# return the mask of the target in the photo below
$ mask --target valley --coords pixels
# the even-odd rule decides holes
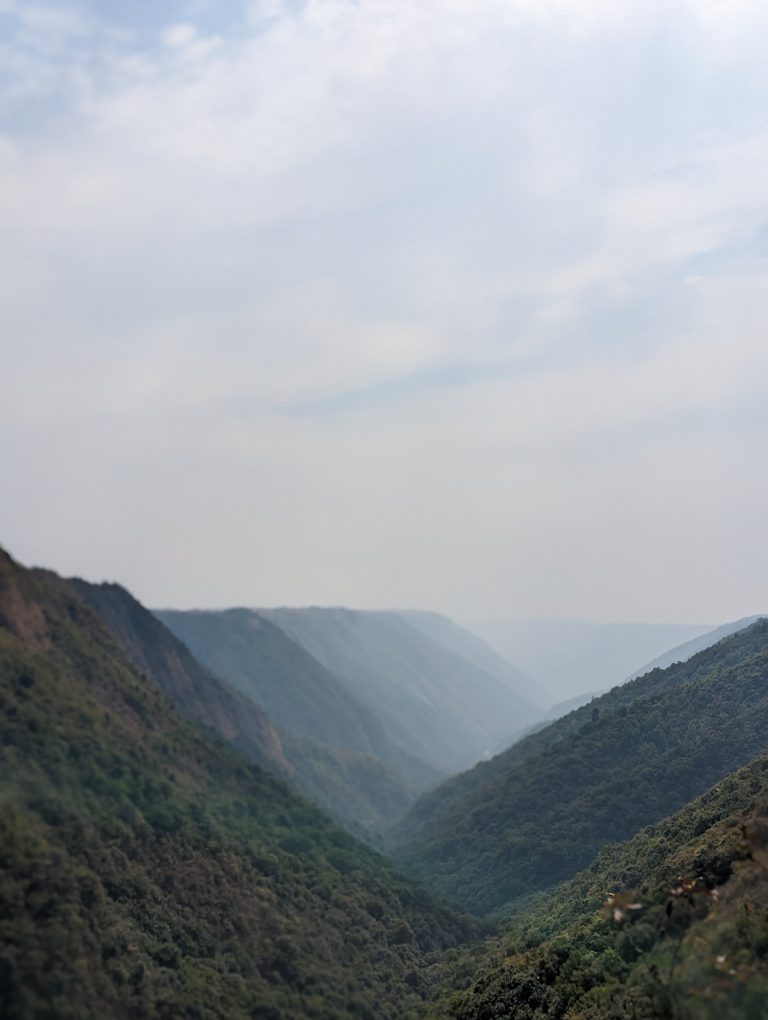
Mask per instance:
[[[479,639],[436,614],[326,610],[149,611],[118,584],[94,584],[20,566],[4,552],[0,558],[0,660],[2,700],[0,1002],[9,1020],[94,1017],[331,1018],[486,1020],[493,1018],[758,1018],[768,987],[768,620],[729,625],[670,655],[672,659],[550,721],[526,696],[524,675]],[[532,730],[500,754],[457,772],[507,726]],[[422,733],[444,732],[442,743],[416,739]]]

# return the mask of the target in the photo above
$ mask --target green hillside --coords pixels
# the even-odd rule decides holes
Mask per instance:
[[[7,1020],[83,1020],[87,1018],[273,1018],[400,1018],[412,1015],[426,993],[427,966],[433,956],[467,936],[467,926],[412,884],[399,878],[379,855],[365,848],[263,770],[180,717],[154,683],[133,666],[99,619],[71,591],[43,575],[27,572],[0,553],[0,1005]]]
[[[378,841],[382,826],[401,817],[415,798],[413,790],[398,772],[369,754],[332,748],[274,725],[253,700],[203,667],[161,621],[118,584],[94,585],[76,578],[63,582],[48,574],[51,583],[67,584],[98,614],[134,664],[153,679],[183,716],[203,725],[296,788],[355,833],[370,841]]]
[[[760,622],[680,665],[657,671],[606,695],[514,746],[506,753],[447,784],[417,803],[399,828],[397,859],[475,912],[490,912],[571,876],[586,866],[605,843],[626,839],[646,825],[679,808],[729,772],[745,764],[768,746],[768,623]]]
[[[762,756],[671,817],[645,829],[626,844],[607,846],[589,868],[512,915],[502,936],[469,950],[459,951],[443,969],[444,991],[429,1013],[433,1018],[461,1020],[576,1018],[586,1020],[758,1020],[764,1017],[768,988],[768,757]]]
[[[110,631],[134,666],[153,679],[182,715],[207,727],[257,761],[287,776],[290,769],[277,728],[257,704],[214,675],[197,661],[186,647],[149,611],[121,586],[116,584],[92,584],[77,578],[63,580],[46,573],[49,583],[69,586],[76,596],[93,610]]]

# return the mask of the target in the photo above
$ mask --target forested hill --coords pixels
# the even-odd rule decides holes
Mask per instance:
[[[451,777],[420,798],[414,810],[397,828],[397,841],[407,841],[416,828],[425,826],[433,816],[463,797],[505,776],[522,763],[543,753],[563,739],[590,725],[595,717],[622,711],[639,699],[656,696],[711,672],[714,654],[722,662],[731,652],[714,643],[685,662],[680,661],[664,669],[658,668],[595,697],[584,704],[520,739],[501,753],[488,760],[479,763],[473,768]],[[762,646],[762,632],[756,632],[751,639],[743,632],[733,654],[737,659]]]
[[[424,892],[398,877],[386,863],[265,772],[179,716],[154,683],[134,667],[96,615],[67,588],[24,570],[0,551],[0,946],[0,990],[3,1018],[196,1017],[207,1020],[330,1018],[404,1018],[421,1003],[429,957],[467,935],[467,927]]]
[[[442,788],[417,803],[399,829],[398,860],[474,911],[492,911],[576,873],[608,842],[628,838],[640,828],[676,810],[725,775],[768,747],[768,622],[761,621],[682,664],[655,672],[604,696]]]
[[[645,829],[627,843],[606,847],[586,870],[515,913],[503,936],[462,952],[444,967],[445,989],[429,1015],[440,1020],[492,1020],[502,1017],[530,1020],[561,1020],[564,1016],[596,1020],[628,1020],[632,1018],[686,1020],[762,1020],[768,993],[768,760],[765,755],[730,776],[674,815]]]
[[[291,784],[359,836],[378,843],[381,827],[401,817],[415,798],[414,790],[401,774],[378,759],[361,751],[334,748],[275,726],[253,699],[210,672],[194,658],[185,645],[155,616],[118,584],[92,584],[76,578],[63,581],[48,573],[50,583],[67,584],[102,619],[134,665],[151,677],[184,717],[208,727],[226,741]],[[276,632],[279,644],[286,641],[281,633]],[[296,653],[300,660],[306,654],[297,648]]]
[[[118,584],[92,584],[77,578],[62,580],[48,573],[48,581],[70,586],[76,595],[94,611],[110,631],[132,663],[153,679],[182,715],[211,729],[221,737],[265,764],[275,765],[287,774],[289,768],[277,729],[259,706],[204,668],[172,633],[125,589]]]

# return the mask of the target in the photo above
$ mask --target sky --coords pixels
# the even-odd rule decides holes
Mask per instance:
[[[424,607],[462,618],[502,617],[715,623],[768,609],[767,450],[768,438],[768,5],[758,0],[195,0],[155,2],[0,0],[0,542],[18,559],[96,580],[118,580],[153,606],[329,604]]]

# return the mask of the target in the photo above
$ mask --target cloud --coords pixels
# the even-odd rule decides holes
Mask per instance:
[[[0,255],[9,269],[0,282],[8,388],[0,412],[8,470],[23,480],[6,510],[10,539],[74,570],[81,561],[136,581],[156,601],[248,599],[254,602],[320,600],[430,603],[465,610],[468,600],[525,609],[525,591],[535,585],[538,612],[582,611],[575,593],[587,552],[601,561],[608,599],[593,585],[593,613],[612,613],[619,573],[672,557],[688,500],[678,481],[710,456],[734,492],[755,494],[743,455],[745,437],[765,432],[756,408],[764,372],[765,256],[753,241],[768,220],[762,170],[768,156],[763,53],[768,13],[759,3],[540,0],[310,1],[229,6],[218,22],[208,6],[171,5],[166,23],[107,20],[94,8],[5,3],[2,12],[5,76],[0,103]],[[705,517],[685,537],[688,566],[729,529],[724,518]],[[612,505],[641,537],[619,556],[604,555]],[[647,577],[627,612],[653,616],[655,584]],[[71,492],[66,525],[54,522],[50,491]],[[666,481],[675,506],[652,504],[643,495]],[[100,518],[131,532],[119,548]],[[727,612],[714,595],[689,613]],[[194,535],[205,535],[192,565],[183,556]],[[701,490],[726,512],[713,477]],[[171,583],[154,564],[166,555],[173,563]],[[605,512],[596,512],[588,492],[602,492]],[[725,448],[743,473],[726,470]]]

